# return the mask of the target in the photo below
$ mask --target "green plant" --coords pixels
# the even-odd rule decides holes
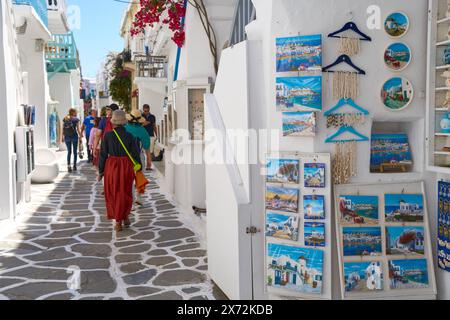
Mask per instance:
[[[131,110],[132,92],[132,85],[131,72],[123,68],[123,62],[121,57],[117,56],[113,69],[111,73],[111,79],[109,88],[112,98],[116,101],[128,112]]]

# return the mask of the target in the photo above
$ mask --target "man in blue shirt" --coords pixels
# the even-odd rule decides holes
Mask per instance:
[[[88,163],[91,163],[93,159],[93,156],[89,150],[89,142],[90,134],[91,130],[94,126],[95,115],[93,110],[89,111],[88,116],[84,119],[83,124],[81,129],[82,133],[84,133],[86,140],[86,147],[88,158]]]
[[[146,121],[142,124],[147,131],[151,139],[151,145],[149,151],[146,151],[146,163],[147,168],[145,169],[148,171],[152,170],[152,152],[153,154],[157,135],[158,135],[156,124],[156,117],[152,114],[150,112],[150,107],[147,103],[143,107],[143,111],[142,116],[145,120]]]

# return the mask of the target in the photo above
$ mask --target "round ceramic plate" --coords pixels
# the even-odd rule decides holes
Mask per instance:
[[[405,35],[408,31],[410,24],[410,23],[409,19],[407,15],[401,12],[395,12],[391,14],[386,18],[384,25],[385,30],[388,35],[393,38],[399,38]]]
[[[390,70],[395,71],[401,71],[405,69],[410,63],[412,58],[411,50],[406,44],[402,43],[394,43],[389,45],[384,54],[384,61],[386,65]]]
[[[393,77],[385,82],[382,88],[381,93],[381,98],[384,105],[389,109],[393,111],[399,111],[404,109],[409,106],[413,99],[414,92],[413,87],[410,81],[404,78],[400,77]]]

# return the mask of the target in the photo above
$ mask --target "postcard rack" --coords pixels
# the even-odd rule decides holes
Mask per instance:
[[[266,293],[273,299],[282,298],[305,299],[332,299],[332,291],[331,250],[332,246],[331,173],[331,159],[330,154],[319,154],[282,152],[267,155],[266,180],[265,190],[266,194],[265,207],[266,240],[264,249],[266,253],[265,268]]]
[[[432,252],[432,246],[430,232],[425,189],[423,182],[402,183],[343,185],[335,186],[335,199],[336,241],[338,249],[340,289],[342,299],[348,300],[369,299],[436,299],[437,293]]]

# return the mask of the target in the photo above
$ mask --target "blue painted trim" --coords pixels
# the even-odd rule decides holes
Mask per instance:
[[[179,66],[181,55],[181,47],[178,47],[177,51],[177,55],[175,67],[173,81],[177,81],[178,80],[178,76]],[[184,16],[181,21],[181,26],[184,30],[185,20],[185,16]],[[189,1],[185,0],[184,3],[184,7],[187,8],[188,2]]]

